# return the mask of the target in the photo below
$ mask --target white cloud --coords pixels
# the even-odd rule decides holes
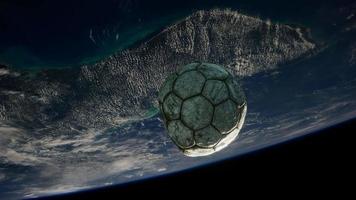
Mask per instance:
[[[0,76],[6,75],[11,73],[10,72],[8,69],[0,68]]]
[[[33,154],[18,152],[12,149],[7,149],[4,151],[2,151],[2,157],[6,158],[5,159],[5,162],[9,162],[13,164],[21,165],[26,166],[34,166],[45,162],[44,158],[41,158],[33,155]]]

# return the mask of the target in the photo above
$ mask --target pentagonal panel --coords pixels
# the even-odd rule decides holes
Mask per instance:
[[[212,147],[218,143],[222,136],[214,127],[210,126],[207,127],[202,129],[195,132],[195,140],[197,145],[201,147]]]
[[[202,94],[208,99],[215,105],[225,100],[229,97],[229,93],[227,89],[226,85],[223,81],[213,80],[208,80],[205,84]]]
[[[204,74],[207,79],[217,79],[222,80],[226,79],[229,75],[229,74],[225,69],[220,66],[214,64],[208,63],[204,63],[198,67],[198,70]]]
[[[171,121],[168,125],[168,133],[171,138],[179,147],[183,148],[187,148],[191,147],[195,145],[193,133],[193,131],[188,128],[179,120],[174,120],[176,121]]]
[[[174,94],[172,93],[170,93],[165,99],[163,105],[163,110],[165,115],[168,120],[178,119],[180,116],[180,109],[182,102],[182,100]]]
[[[166,95],[173,90],[173,85],[174,81],[177,77],[177,75],[175,74],[173,74],[169,76],[163,84],[159,91],[159,102],[161,102],[162,103]]]
[[[192,63],[188,64],[182,67],[178,73],[179,75],[184,73],[185,72],[193,70],[195,70],[198,65],[200,65],[200,63]]]
[[[179,76],[178,77],[175,83],[174,88],[174,92],[179,96],[184,99],[194,95],[196,95],[200,93],[203,87],[205,80],[204,76],[200,73],[196,71],[189,71]]]
[[[213,112],[213,107],[211,103],[205,98],[202,96],[196,96],[191,98],[184,101],[183,104],[181,114],[182,119],[185,124],[189,127],[195,130],[202,128],[208,125],[210,122],[212,118]]]
[[[237,106],[233,101],[229,100],[228,100],[224,102],[215,107],[215,110],[212,123],[220,132],[224,134],[228,132],[236,126],[238,122],[239,118],[239,114]]]
[[[231,77],[230,77],[225,81],[227,86],[230,93],[230,96],[231,98],[236,104],[241,105],[246,101],[246,98],[242,89],[240,85],[237,80],[235,80]]]

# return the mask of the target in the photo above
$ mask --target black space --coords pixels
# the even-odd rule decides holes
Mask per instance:
[[[172,199],[179,198],[186,198],[193,195],[200,197],[214,195],[222,196],[229,195],[267,195],[267,193],[280,195],[289,192],[288,194],[293,196],[302,193],[311,192],[322,195],[337,191],[340,198],[343,195],[347,194],[348,190],[354,188],[355,174],[355,148],[356,120],[352,120],[316,133],[281,144],[255,152],[233,159],[226,160],[222,162],[174,174],[136,182],[122,186],[116,186],[68,195],[63,195],[50,198],[40,198],[57,200],[64,199],[120,199],[127,197],[164,198]],[[335,189],[340,187],[342,191]]]

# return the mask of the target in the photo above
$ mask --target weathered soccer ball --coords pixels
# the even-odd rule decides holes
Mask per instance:
[[[224,148],[234,140],[238,134],[244,122],[247,108],[246,99],[244,94],[238,82],[222,67],[214,64],[206,63],[192,63],[183,67],[180,71],[169,76],[160,88],[159,97],[159,102],[160,108],[169,136],[173,141],[183,152],[186,156],[202,156],[211,154]]]

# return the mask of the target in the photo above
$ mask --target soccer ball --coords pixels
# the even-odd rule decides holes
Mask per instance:
[[[224,148],[232,142],[237,136],[244,122],[247,108],[246,98],[240,85],[232,75],[222,67],[218,65],[207,63],[191,63],[183,67],[180,71],[169,76],[163,84],[159,92],[159,104],[166,128],[169,136],[178,147],[182,150],[185,155],[194,157],[208,155],[218,151]]]

